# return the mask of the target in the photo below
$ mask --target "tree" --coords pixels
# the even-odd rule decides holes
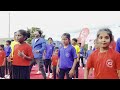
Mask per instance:
[[[30,34],[30,38],[27,39],[27,41],[30,45],[32,40],[35,36],[34,35],[34,33],[36,30],[40,30],[42,33],[41,37],[45,38],[45,35],[43,35],[43,31],[39,28],[35,27],[30,28],[32,29],[27,28],[27,32],[31,33]]]

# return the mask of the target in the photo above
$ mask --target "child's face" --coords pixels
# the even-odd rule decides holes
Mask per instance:
[[[56,49],[55,52],[55,54],[58,54],[58,51],[60,50]]]
[[[52,39],[50,39],[47,41],[51,44],[53,42]]]
[[[75,45],[76,43],[73,39],[72,41],[72,45]]]
[[[0,50],[3,50],[2,46],[1,48],[0,46]]]
[[[70,41],[68,40],[70,39],[66,38],[66,36],[62,36],[62,41],[63,45],[68,45]]]
[[[20,32],[17,32],[17,37],[16,35],[17,41],[21,43],[22,42],[24,42],[25,38]]]
[[[6,46],[9,46],[10,45],[7,41],[6,44]]]
[[[110,36],[106,33],[108,32],[102,31],[104,32],[100,32],[100,34],[98,38],[98,41],[101,48],[104,48],[109,46],[110,42]]]

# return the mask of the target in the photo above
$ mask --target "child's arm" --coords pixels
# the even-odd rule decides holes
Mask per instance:
[[[120,70],[117,70],[118,76],[120,80]]]
[[[2,66],[5,66],[6,61],[6,57],[5,56]]]
[[[90,68],[89,70],[86,66],[85,68],[84,73],[84,79],[88,79],[89,72]]]
[[[59,58],[58,61],[56,69],[56,73],[59,74],[60,71],[59,66],[59,60],[60,62]]]

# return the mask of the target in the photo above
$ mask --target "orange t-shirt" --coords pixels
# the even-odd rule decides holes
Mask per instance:
[[[14,48],[13,56],[13,60],[12,64],[18,66],[29,66],[30,64],[30,60],[27,60],[19,56],[18,55],[18,51],[22,51],[21,52],[23,51],[26,56],[33,58],[32,47],[26,43],[22,43],[24,44],[19,45],[21,44],[16,44]]]
[[[57,66],[58,59],[58,55],[52,55],[52,64],[53,66]]]
[[[114,50],[110,48],[109,49],[107,52],[100,53],[99,50],[99,49],[93,52],[89,57],[87,63],[87,68],[94,68],[94,75],[95,77],[93,78],[100,79],[117,79],[119,78],[117,72],[117,70],[120,70],[120,54]]]
[[[5,58],[6,58],[6,54],[5,51],[0,51],[0,65],[1,67],[3,63]]]

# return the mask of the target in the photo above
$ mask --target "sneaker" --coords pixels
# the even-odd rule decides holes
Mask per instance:
[[[48,77],[48,73],[46,73],[46,77]]]
[[[10,75],[5,75],[6,80],[7,79],[10,79]]]
[[[41,71],[39,71],[35,74],[41,74]]]
[[[52,78],[52,73],[50,73],[49,78]]]
[[[4,79],[6,78],[2,78],[0,79]]]

